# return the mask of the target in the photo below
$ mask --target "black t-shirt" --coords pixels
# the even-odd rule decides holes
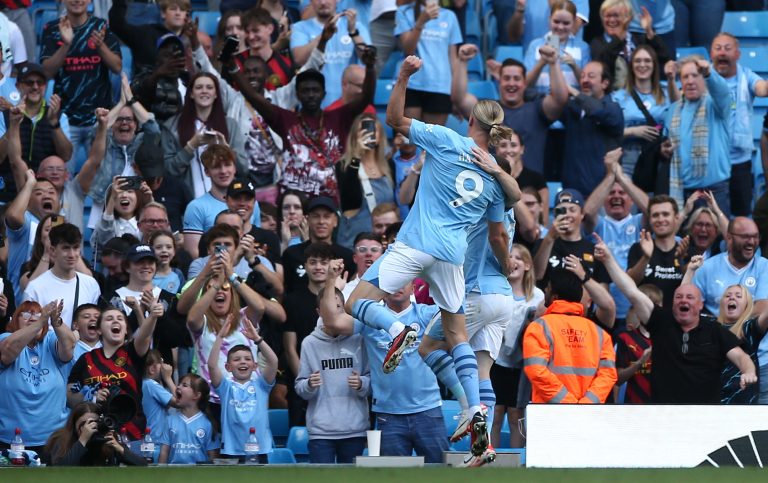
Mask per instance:
[[[547,187],[546,179],[541,174],[524,166],[520,174],[516,179],[520,188],[531,187],[538,191]]]
[[[266,256],[273,264],[282,262],[280,255],[280,240],[277,235],[277,234],[272,231],[253,226],[249,234],[253,237],[256,242],[266,246]]]
[[[121,346],[111,357],[106,357],[103,347],[98,348],[84,354],[76,361],[68,378],[68,384],[75,384],[78,391],[87,386],[91,394],[102,387],[119,387],[118,393],[130,395],[136,405],[136,416],[125,425],[128,434],[132,440],[138,440],[143,436],[146,423],[142,408],[142,382],[145,365],[146,355],[140,356],[136,351],[134,343],[130,341]]]
[[[653,350],[653,365],[651,373],[651,392],[653,402],[665,404],[720,404],[721,374],[727,361],[726,353],[739,345],[738,338],[725,327],[714,321],[702,319],[697,327],[688,332],[687,352],[683,354],[683,330],[675,320],[670,308],[655,307],[648,322],[647,327],[650,333]]]
[[[680,285],[684,274],[682,270],[683,260],[675,255],[677,244],[671,250],[665,252],[655,246],[645,271],[644,277],[639,285],[646,284],[651,284],[659,288],[663,294],[663,307],[671,307],[675,289]],[[636,243],[631,246],[628,256],[628,268],[632,267],[639,261],[642,256],[642,250],[640,243]]]
[[[283,253],[282,260],[284,271],[284,276],[285,294],[295,290],[299,287],[307,287],[307,282],[306,271],[304,265],[305,257],[304,252],[310,244],[309,240],[302,243],[288,247]],[[357,271],[356,266],[352,258],[353,254],[351,250],[335,243],[332,243],[331,247],[335,257],[343,259],[345,266],[345,271],[351,274]]]
[[[302,342],[316,327],[319,315],[318,312],[317,295],[311,292],[306,285],[299,287],[285,296],[283,303],[284,308],[286,312],[286,321],[282,327],[283,332],[296,332],[296,351],[299,356]]]
[[[175,178],[170,176],[164,176],[159,188],[152,193],[155,200],[163,204],[166,208],[169,222],[172,231],[183,230],[183,215],[187,206],[194,198],[191,187]]]
[[[605,268],[602,263],[595,261],[594,256],[594,244],[583,238],[577,241],[567,241],[557,237],[553,245],[548,262],[547,271],[544,277],[538,284],[540,287],[544,287],[548,282],[550,273],[553,268],[564,267],[564,258],[571,254],[578,257],[586,269],[591,271],[593,277],[597,282],[609,284],[611,280]],[[536,241],[534,253],[539,249],[542,239]]]

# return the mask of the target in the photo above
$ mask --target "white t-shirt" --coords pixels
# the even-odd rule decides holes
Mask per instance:
[[[75,294],[77,282],[79,278],[78,306],[87,303],[97,304],[101,294],[99,286],[94,278],[78,272],[75,278],[64,280],[55,276],[52,271],[48,270],[28,284],[22,298],[23,301],[31,300],[37,301],[42,307],[54,300],[64,298],[64,306],[62,317],[64,323],[70,328],[74,311]]]

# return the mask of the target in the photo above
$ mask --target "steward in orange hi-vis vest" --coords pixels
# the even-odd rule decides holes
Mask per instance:
[[[615,354],[610,337],[604,330],[583,316],[584,310],[582,303],[563,300],[554,300],[542,317],[533,321],[526,330],[523,341],[524,370],[532,385],[532,403],[571,403],[590,404],[604,403],[617,380],[617,373],[615,365]]]

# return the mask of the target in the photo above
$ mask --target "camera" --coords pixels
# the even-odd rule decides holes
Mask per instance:
[[[121,391],[118,386],[110,386],[110,394],[104,402],[98,404],[99,410],[99,417],[97,423],[98,427],[97,432],[94,436],[94,441],[105,441],[106,435],[110,432],[119,432],[121,427],[133,419],[137,412],[137,405],[135,400],[129,395]]]
[[[567,208],[565,207],[555,207],[554,209],[554,213],[555,217],[568,214],[567,213]]]

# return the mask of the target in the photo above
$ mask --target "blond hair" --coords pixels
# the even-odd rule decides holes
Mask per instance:
[[[625,21],[625,25],[629,24],[633,18],[634,14],[631,3],[627,0],[605,0],[601,5],[599,10],[600,18],[603,18],[607,10],[618,7],[626,9],[625,10],[626,17]]]
[[[746,300],[746,307],[736,322],[731,325],[729,329],[740,340],[744,340],[743,327],[746,321],[751,318],[754,307],[754,303],[752,295],[745,286],[738,284],[733,284],[724,290],[723,295],[730,289],[736,287],[740,288],[743,296]],[[725,319],[725,297],[721,297],[719,307],[719,314],[717,318],[718,322],[724,325],[729,324]]]
[[[509,139],[515,133],[512,129],[503,125],[504,116],[504,112],[500,104],[495,101],[494,100],[481,100],[472,108],[472,117],[477,121],[480,128],[487,133],[490,139],[490,144],[494,146],[501,141]]]

